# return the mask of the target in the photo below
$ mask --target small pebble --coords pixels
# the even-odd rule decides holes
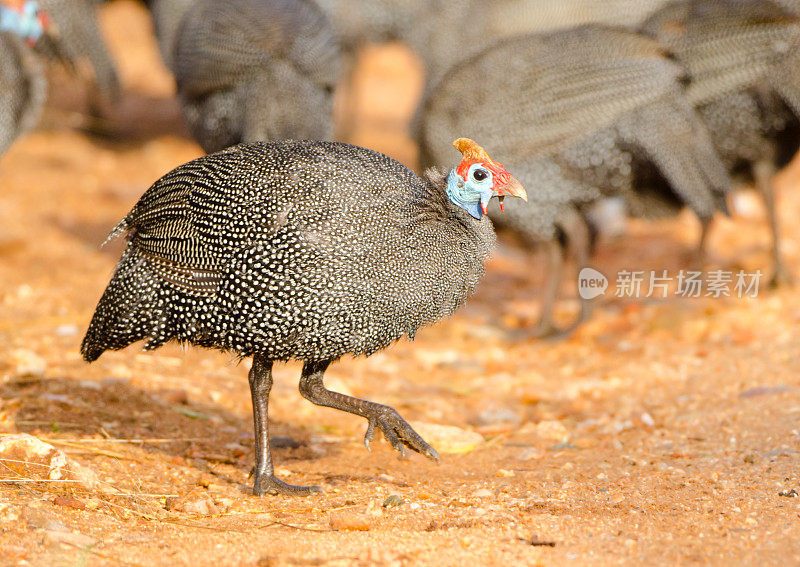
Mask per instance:
[[[563,424],[557,421],[543,421],[538,423],[534,427],[534,431],[540,438],[555,441],[566,442],[569,437],[568,431],[566,429]]]
[[[528,448],[524,449],[517,454],[516,457],[519,460],[533,460],[542,458],[545,455],[543,451],[537,448],[533,447]]]
[[[405,503],[405,502],[400,496],[396,494],[392,494],[385,499],[382,505],[383,508],[397,507]]]
[[[67,337],[73,337],[78,335],[79,329],[77,325],[71,324],[59,325],[61,326],[56,327],[55,332],[56,336]]]
[[[473,421],[474,424],[479,426],[503,424],[516,424],[520,422],[519,416],[512,410],[508,408],[489,408],[480,412]]]
[[[64,452],[28,434],[14,434],[0,437],[0,461],[6,461],[0,472],[0,476],[22,477],[27,479],[44,480],[62,480],[67,474],[67,458]]]
[[[297,449],[304,444],[294,439],[287,437],[282,437],[278,436],[270,439],[270,448],[286,448]]]
[[[58,506],[62,506],[71,508],[79,510],[86,510],[86,505],[82,501],[75,498],[70,497],[66,496],[59,496],[54,499],[53,503]]]
[[[366,514],[350,510],[339,510],[330,513],[329,518],[329,522],[330,528],[334,530],[355,531],[370,531],[370,526],[369,519]]]
[[[485,441],[479,433],[451,426],[427,423],[416,422],[411,424],[414,430],[441,453],[460,454],[467,453],[475,449]]]
[[[211,498],[205,497],[200,497],[190,494],[185,496],[176,498],[168,498],[165,504],[165,509],[167,510],[202,516],[206,516],[218,514],[220,510]]]
[[[165,403],[175,405],[183,405],[188,404],[189,399],[188,394],[186,390],[180,389],[174,389],[172,390],[168,390],[162,393],[161,396],[162,399]]]
[[[32,351],[24,349],[17,349],[11,352],[11,361],[14,365],[16,374],[20,376],[42,377],[47,367],[46,361],[41,357]]]

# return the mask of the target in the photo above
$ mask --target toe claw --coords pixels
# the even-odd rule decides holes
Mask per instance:
[[[369,442],[376,426],[381,430],[385,438],[392,448],[400,453],[400,458],[406,458],[408,448],[438,462],[438,454],[394,409],[384,405],[381,411],[369,419],[367,431],[365,438],[365,444],[369,449]]]
[[[306,486],[300,485],[293,485],[279,479],[274,474],[255,479],[253,491],[254,495],[259,496],[263,496],[268,493],[292,496],[308,496],[312,494],[320,493],[324,492],[322,488],[316,485],[310,485]]]
[[[367,450],[371,450],[370,448],[370,444],[374,436],[375,425],[375,421],[371,418],[368,422],[368,426],[364,438],[364,443]]]

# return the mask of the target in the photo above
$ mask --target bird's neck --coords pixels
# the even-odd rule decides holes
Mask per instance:
[[[467,211],[474,218],[480,220],[483,214],[481,207],[480,197],[468,191],[463,179],[456,172],[454,168],[448,176],[446,186],[446,194],[451,202]]]

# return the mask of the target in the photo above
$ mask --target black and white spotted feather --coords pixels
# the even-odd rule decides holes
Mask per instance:
[[[39,4],[50,16],[55,23],[58,31],[59,56],[76,69],[82,69],[80,61],[87,60],[92,70],[94,84],[99,92],[108,100],[117,99],[120,93],[120,84],[115,64],[108,50],[100,28],[97,12],[97,2],[93,0],[38,0]]]
[[[339,47],[331,26],[324,14],[311,0],[196,0],[184,15],[175,43],[173,64],[180,98],[190,130],[206,151],[216,151],[240,142],[287,139],[330,139],[333,134],[333,92],[339,73]]]
[[[691,103],[697,107],[707,125],[717,151],[731,171],[744,174],[751,179],[748,165],[763,161],[773,163],[778,167],[786,166],[800,146],[800,18],[777,3],[765,0],[679,0],[668,5],[644,23],[643,31],[666,45],[676,59],[688,72],[687,94]]]
[[[9,33],[0,32],[0,155],[1,157],[18,137],[32,128],[38,120],[46,97],[47,84],[43,69],[32,50],[23,40]]]
[[[243,356],[260,353],[271,359],[328,360],[347,354],[370,355],[404,335],[414,336],[418,328],[452,313],[476,287],[495,237],[489,219],[476,220],[445,197],[443,174],[434,173],[424,180],[396,161],[373,151],[340,143],[288,141],[242,145],[186,163],[154,183],[114,232],[128,234],[128,246],[97,308],[82,345],[83,357],[93,361],[107,349],[119,349],[143,339],[147,350],[173,340],[233,351]]]
[[[162,59],[169,70],[174,70],[174,54],[177,35],[184,17],[196,0],[147,0],[146,4],[152,15],[155,33]]]
[[[529,203],[510,202],[505,215],[494,213],[493,219],[518,230],[533,240],[549,240],[557,234],[558,219],[572,208],[585,206],[604,196],[625,196],[632,213],[650,217],[670,213],[682,205],[688,205],[700,218],[707,219],[722,205],[730,181],[713,148],[704,127],[682,91],[682,69],[668,58],[660,44],[631,32],[599,26],[586,26],[567,31],[529,35],[500,42],[452,69],[424,103],[421,133],[423,161],[440,165],[446,158],[447,141],[457,132],[483,141],[492,152],[504,156],[504,162],[528,190]]]

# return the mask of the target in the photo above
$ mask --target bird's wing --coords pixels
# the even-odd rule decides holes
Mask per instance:
[[[778,93],[791,108],[796,116],[800,116],[800,45],[797,45],[791,52],[784,62],[770,73],[769,80]]]
[[[425,134],[443,130],[450,134],[473,135],[477,139],[496,138],[501,144],[491,150],[498,155],[532,155],[553,154],[593,132],[613,124],[619,117],[648,102],[657,99],[674,87],[683,70],[663,56],[657,43],[625,32],[592,26],[558,34],[532,35],[506,41],[459,65],[453,69],[427,100]],[[480,116],[479,126],[473,116]]]
[[[171,71],[174,65],[174,53],[177,34],[183,19],[196,0],[149,0],[147,4],[153,17],[154,29],[163,61]]]
[[[176,41],[174,67],[180,90],[184,96],[197,97],[217,89],[230,87],[271,59],[288,60],[304,74],[326,86],[334,86],[338,77],[339,49],[333,30],[321,10],[312,3],[302,0],[279,0],[268,2],[255,2],[251,0],[198,0],[184,18]]]
[[[724,198],[732,185],[726,169],[720,160],[701,121],[680,92],[670,96],[665,96],[660,100],[643,107],[625,117],[618,127],[622,135],[630,142],[642,148],[669,182],[671,187],[700,218],[709,219],[717,209],[725,209]]]
[[[747,2],[732,0],[702,0],[669,6],[652,17],[643,26],[643,31],[668,46],[676,58],[687,70],[690,81],[686,94],[693,105],[701,105],[743,88],[759,87],[761,82],[781,68],[788,55],[800,48],[800,19],[783,11],[779,6],[766,2]]]
[[[246,235],[240,233],[236,220],[242,221],[240,211],[235,204],[242,183],[237,183],[235,170],[242,160],[236,160],[236,147],[226,152],[205,156],[177,168],[158,180],[142,197],[115,232],[130,231],[130,243],[152,261],[154,270],[165,280],[188,292],[203,294],[213,293],[220,279],[220,270],[229,252],[231,240],[237,238],[245,239]]]

